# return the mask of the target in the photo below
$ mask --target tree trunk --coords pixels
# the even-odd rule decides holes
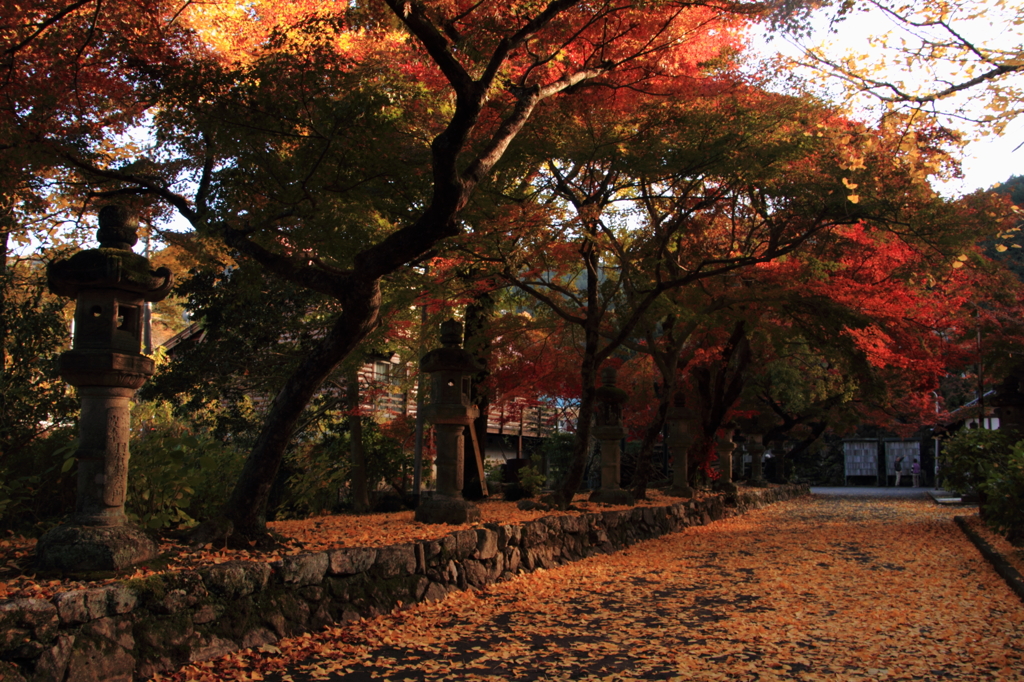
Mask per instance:
[[[213,535],[233,535],[233,540],[247,546],[250,540],[267,540],[266,517],[269,494],[301,414],[324,380],[336,369],[339,364],[377,324],[380,302],[379,279],[353,283],[344,303],[344,310],[324,337],[291,375],[275,398],[254,446],[247,459],[233,491],[223,510],[223,515],[233,526],[228,530],[216,523],[201,526],[193,536],[199,542]]]
[[[8,216],[4,215],[0,220],[0,376],[6,371],[6,345],[8,317],[7,312],[7,293],[8,289],[7,276],[7,263],[9,243],[9,233]]]
[[[633,495],[636,500],[646,499],[646,491],[653,468],[651,464],[655,442],[663,431],[679,385],[679,371],[688,365],[692,352],[683,357],[683,348],[696,327],[692,322],[676,328],[676,316],[669,316],[664,322],[664,326],[671,331],[666,336],[668,343],[661,351],[657,347],[657,339],[652,326],[646,333],[648,348],[662,378],[662,392],[660,397],[658,410],[653,421],[647,428],[638,457],[635,477]]]
[[[565,477],[555,492],[556,502],[560,508],[565,509],[571,505],[574,496],[582,484],[591,447],[591,428],[595,410],[597,394],[597,370],[598,362],[594,353],[586,353],[581,373],[582,388],[572,460]]]
[[[671,397],[662,396],[659,402],[658,409],[651,423],[647,427],[637,459],[633,485],[633,493],[635,500],[646,499],[646,492],[653,470],[652,462],[654,446],[658,438],[663,432],[667,419]]]
[[[745,372],[751,361],[750,345],[745,333],[745,321],[737,321],[728,343],[721,353],[721,363],[715,368],[701,367],[693,372],[698,395],[700,399],[704,441],[715,443],[715,434],[723,424],[729,411],[739,398],[745,382]],[[691,463],[698,464],[706,460],[706,452],[711,452],[709,448],[698,462]]]
[[[352,472],[350,481],[353,505],[355,511],[361,513],[368,511],[370,507],[367,464],[364,450],[360,398],[359,366],[355,364],[348,374],[346,384],[347,409],[349,422],[350,450],[352,461]]]
[[[489,375],[489,361],[492,348],[490,336],[486,330],[494,309],[493,297],[485,293],[466,306],[465,315],[464,347],[481,365],[483,369],[471,377],[470,401],[479,408],[479,416],[470,427],[476,431],[476,440],[481,449],[481,462],[485,457],[484,449],[486,445],[488,415],[490,403],[490,395],[485,382]],[[464,443],[464,468],[465,476],[462,494],[467,499],[474,500],[483,498],[483,487],[481,483],[482,472],[478,471],[477,460],[472,438],[467,434]]]
[[[587,312],[582,326],[584,333],[584,350],[581,365],[581,396],[572,461],[564,479],[554,493],[555,501],[560,509],[568,509],[582,483],[591,447],[591,431],[597,399],[597,376],[600,365],[613,349],[610,345],[600,352],[600,326],[604,311],[601,306],[599,287],[599,257],[593,240],[587,240],[579,250],[587,272],[586,288]],[[597,234],[596,225],[589,225],[590,234]]]

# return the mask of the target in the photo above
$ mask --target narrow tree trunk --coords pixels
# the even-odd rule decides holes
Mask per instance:
[[[635,500],[646,499],[646,493],[653,469],[652,461],[655,442],[664,430],[670,405],[671,396],[667,399],[662,395],[653,420],[647,427],[637,459],[633,483],[634,487],[633,492]]]
[[[489,374],[489,363],[492,346],[487,327],[491,319],[494,307],[493,299],[488,293],[466,306],[465,317],[464,347],[481,365],[483,369],[471,377],[470,401],[479,409],[479,416],[470,427],[476,431],[476,440],[481,449],[481,462],[485,457],[484,449],[486,445],[488,414],[490,403],[490,396],[486,384]],[[483,488],[481,480],[483,473],[478,471],[477,460],[472,438],[467,434],[464,443],[464,465],[465,477],[463,489],[463,496],[470,500],[483,498]]]
[[[350,481],[353,505],[355,511],[361,513],[368,511],[370,507],[367,465],[363,441],[359,377],[360,366],[356,365],[348,372],[346,384],[346,398],[349,423],[350,447],[350,453],[352,460],[352,470]]]
[[[597,361],[592,353],[589,357],[585,357],[581,373],[582,388],[572,460],[564,478],[556,491],[556,501],[559,507],[564,509],[571,505],[574,496],[582,484],[591,446],[591,428],[595,410],[597,394]]]
[[[685,368],[692,357],[692,351],[685,359],[682,355],[683,348],[696,327],[694,323],[688,323],[677,329],[675,315],[665,319],[665,327],[670,330],[666,336],[668,340],[666,346],[659,352],[653,326],[646,331],[648,348],[661,376],[663,389],[659,400],[658,410],[652,423],[648,425],[638,457],[633,492],[635,500],[646,499],[646,491],[653,468],[651,464],[653,456],[654,444],[663,431],[679,385],[679,377],[680,365]]]
[[[6,371],[6,341],[8,333],[7,296],[8,287],[7,278],[7,264],[10,232],[7,223],[7,215],[0,218],[0,376]]]
[[[591,447],[591,432],[597,397],[597,376],[600,365],[612,350],[609,346],[599,353],[601,320],[603,316],[599,290],[599,258],[593,240],[584,243],[580,250],[587,274],[586,286],[587,308],[585,320],[582,325],[584,333],[584,350],[581,365],[581,396],[572,461],[564,479],[555,492],[555,500],[561,509],[568,509],[582,483]],[[596,225],[589,225],[591,234],[596,234]]]

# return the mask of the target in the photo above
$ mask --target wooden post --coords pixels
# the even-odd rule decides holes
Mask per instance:
[[[481,490],[483,496],[489,496],[482,452],[474,425],[471,424],[468,428],[470,432],[472,445],[474,450],[476,463],[480,482]]]

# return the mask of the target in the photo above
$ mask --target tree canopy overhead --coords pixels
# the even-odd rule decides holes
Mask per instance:
[[[828,36],[815,46],[801,40],[803,59],[797,61],[817,72],[825,81],[841,81],[852,95],[866,95],[892,109],[911,108],[943,113],[959,120],[986,124],[986,128],[998,132],[1021,113],[1022,97],[1021,74],[1024,69],[1024,7],[1016,0],[932,0],[910,3],[878,0],[833,4],[822,12],[828,16]],[[843,40],[849,36],[857,36],[856,41]]]
[[[126,3],[115,9],[97,0],[59,4],[44,10],[11,5],[18,29],[11,32],[3,132],[24,181],[46,170],[80,201],[122,201],[152,218],[175,212],[191,226],[193,241],[217,242],[223,262],[240,261],[280,280],[301,290],[299,305],[319,305],[317,325],[278,388],[225,514],[244,543],[262,535],[269,491],[302,412],[323,381],[384,323],[387,309],[408,308],[412,292],[432,285],[421,266],[439,256],[451,258],[481,293],[501,279],[545,302],[553,317],[583,329],[582,394],[593,389],[598,365],[647,334],[652,344],[668,319],[722,323],[701,333],[717,351],[733,337],[741,348],[757,319],[774,319],[731,297],[748,270],[770,280],[766,263],[809,252],[792,271],[804,276],[853,268],[828,250],[857,232],[885,231],[921,250],[930,267],[957,268],[967,229],[987,230],[1001,218],[983,202],[953,206],[932,193],[926,179],[956,166],[944,150],[954,137],[932,122],[891,117],[874,128],[811,99],[772,94],[733,67],[749,20],[790,16],[793,2],[565,1],[488,3],[453,1]],[[48,52],[56,78],[49,84],[29,67],[30,50]],[[729,407],[722,397],[712,432]],[[690,288],[671,301],[668,292]],[[148,136],[130,136],[136,125]]]
[[[156,25],[180,27],[181,45],[162,43],[153,57],[136,48],[126,70],[111,60],[113,71],[138,88],[110,93],[109,104],[137,122],[143,112],[155,144],[126,159],[106,153],[101,143],[79,144],[68,134],[43,139],[54,159],[78,172],[96,196],[132,201],[146,211],[170,205],[202,235],[218,238],[280,278],[336,299],[342,309],[275,399],[227,512],[241,534],[261,532],[266,494],[302,409],[324,378],[380,323],[381,279],[429,254],[439,242],[460,232],[459,218],[479,185],[488,182],[504,156],[530,121],[575,99],[607,104],[609,92],[624,115],[644,99],[662,96],[677,82],[699,83],[710,65],[727,58],[737,47],[740,27],[748,17],[777,9],[770,4],[670,2],[618,3],[569,0],[496,4],[389,1],[380,3],[287,4],[277,3],[191,5],[154,15]],[[56,26],[102,4],[80,3],[43,19]],[[144,39],[149,34],[126,31],[125,40]]]

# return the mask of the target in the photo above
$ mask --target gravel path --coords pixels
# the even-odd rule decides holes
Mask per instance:
[[[304,682],[308,680],[938,680],[1024,680],[1024,606],[950,520],[957,512],[920,499],[885,499],[814,495],[637,545],[626,551],[520,577],[482,592],[451,595],[444,601],[329,630],[319,635],[281,642],[268,650],[238,654],[179,673],[174,679],[209,680],[258,679]]]

